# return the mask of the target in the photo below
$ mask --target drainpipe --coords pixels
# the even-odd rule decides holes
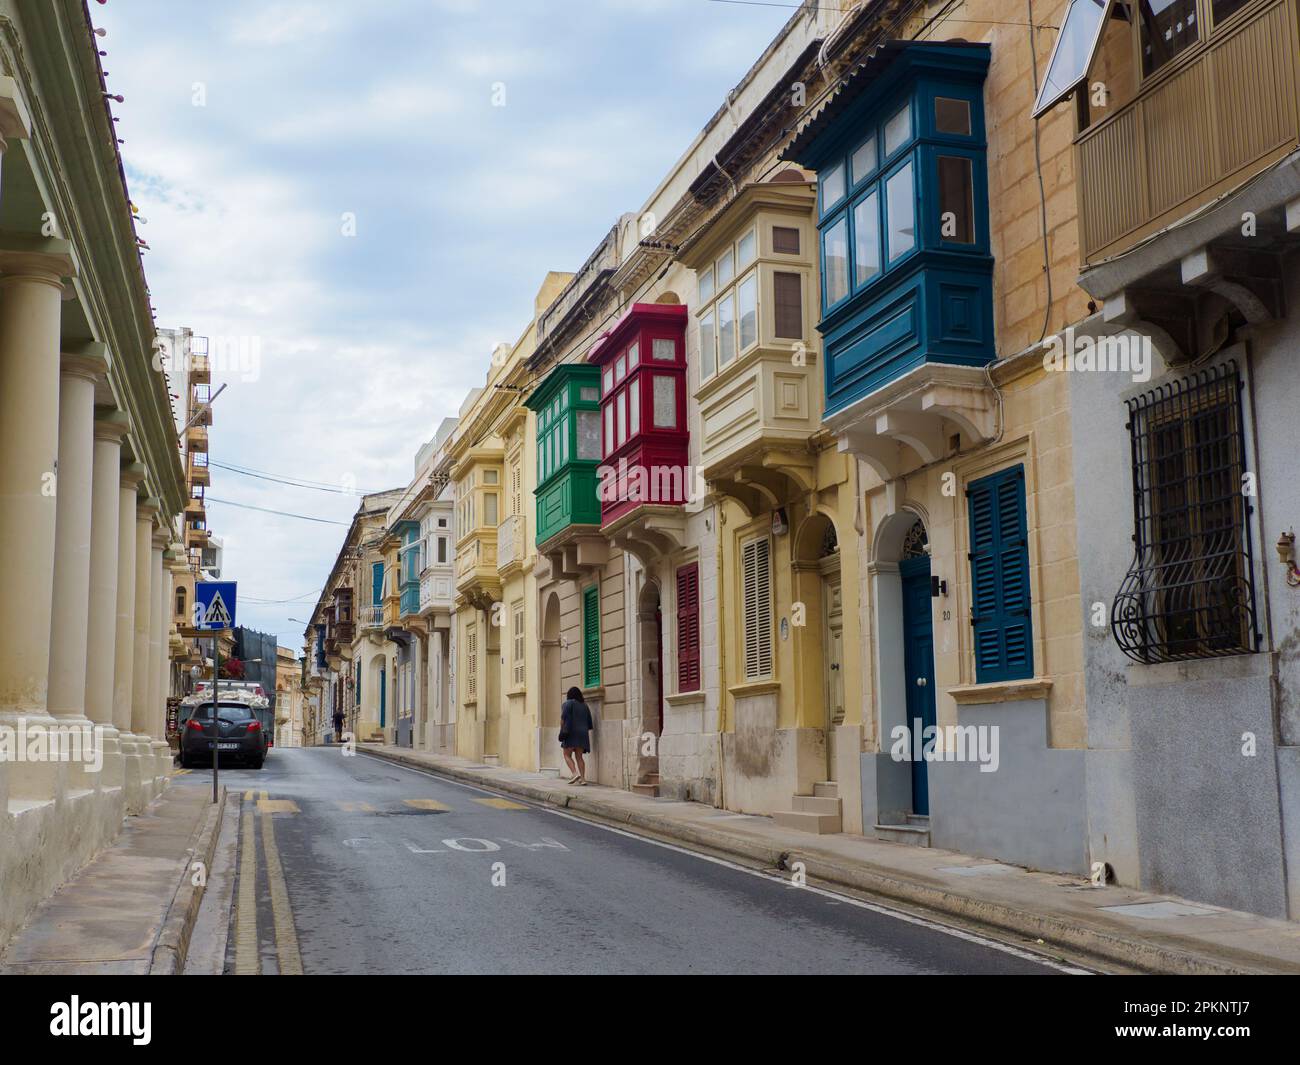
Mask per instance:
[[[723,736],[726,724],[726,658],[724,625],[725,607],[725,598],[723,594],[723,551],[722,526],[724,519],[723,509],[716,501],[713,508],[715,543],[715,569],[717,585],[717,618],[719,675],[719,704],[717,738],[717,807],[725,810],[725,781]]]

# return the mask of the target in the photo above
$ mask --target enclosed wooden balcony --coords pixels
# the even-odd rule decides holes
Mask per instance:
[[[1297,0],[1179,0],[1195,17],[1163,30],[1157,15],[1155,30],[1159,39],[1182,40],[1181,46],[1155,50],[1134,44],[1145,25],[1131,26],[1118,6],[1112,9],[1076,97],[1079,131],[1076,140],[1081,255],[1087,267],[1114,257],[1245,184],[1300,147],[1300,107],[1297,96],[1300,44],[1297,26]],[[1107,87],[1105,95],[1094,88],[1098,83]]]
[[[208,453],[208,435],[207,428],[199,423],[189,427],[186,432],[186,446],[189,454]]]
[[[190,454],[187,465],[187,479],[191,488],[210,485],[210,473],[206,454]]]
[[[818,299],[815,185],[791,168],[771,182],[749,185],[706,227],[680,258],[701,280],[695,310],[701,382],[695,394],[700,409],[702,473],[714,491],[739,500],[751,514],[815,486],[814,456],[807,444],[819,429],[823,404],[822,367],[814,340]]]

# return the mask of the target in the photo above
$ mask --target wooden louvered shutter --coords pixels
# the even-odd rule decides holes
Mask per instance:
[[[693,692],[700,689],[700,667],[698,562],[677,569],[676,584],[678,679],[678,693]]]
[[[777,271],[773,275],[774,334],[777,338],[800,340],[804,337],[802,293],[802,279],[801,274]]]
[[[1031,678],[1033,674],[1032,634],[1024,473],[1023,466],[1017,466],[972,483],[968,490],[970,527],[972,588],[972,615],[977,683]]]
[[[590,688],[600,685],[600,616],[599,585],[594,585],[584,590],[583,597],[583,664],[584,686]]]
[[[467,697],[471,700],[475,699],[477,694],[477,634],[476,623],[471,622],[466,635],[466,660],[467,670],[466,687]]]
[[[745,644],[745,676],[747,680],[762,679],[772,673],[772,623],[770,557],[770,543],[765,537],[747,542],[742,548],[742,582]]]

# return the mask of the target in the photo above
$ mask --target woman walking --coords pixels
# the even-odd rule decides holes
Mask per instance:
[[[570,784],[586,785],[584,753],[590,753],[590,733],[594,728],[593,716],[578,687],[571,687],[562,706],[559,737],[565,762],[572,775],[569,780]]]

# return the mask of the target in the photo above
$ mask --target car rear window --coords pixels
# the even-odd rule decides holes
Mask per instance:
[[[220,719],[230,721],[250,719],[254,716],[249,708],[242,704],[236,703],[220,703]],[[205,720],[211,718],[211,702],[197,706],[192,716],[201,720]]]

